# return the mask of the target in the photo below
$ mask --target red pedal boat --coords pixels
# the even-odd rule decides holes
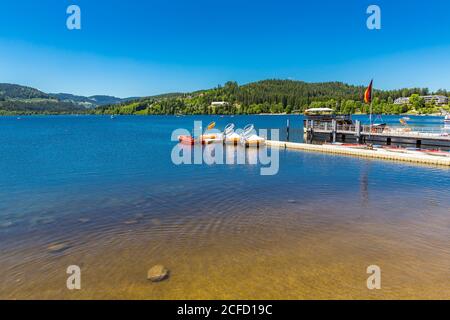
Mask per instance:
[[[223,140],[219,135],[215,134],[205,134],[207,135],[203,135],[198,139],[196,139],[191,136],[184,135],[180,135],[178,138],[179,142],[183,144],[192,145],[201,142],[201,144],[208,144],[216,142],[223,142]]]
[[[194,145],[195,141],[195,139],[191,136],[184,135],[180,135],[178,138],[179,142],[183,144],[192,145]]]

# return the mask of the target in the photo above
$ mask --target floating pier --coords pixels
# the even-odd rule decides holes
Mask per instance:
[[[334,119],[330,122],[320,121],[307,119],[304,124],[306,137],[306,141],[311,143],[318,135],[325,136],[331,142],[335,142],[338,140],[345,141],[350,137],[362,144],[370,142],[385,143],[389,145],[396,143],[403,143],[412,144],[419,148],[423,146],[438,147],[448,147],[450,144],[450,134],[441,131],[441,129],[437,130],[418,131],[421,129],[399,128],[390,128],[366,125],[362,125],[360,121],[356,121],[352,124],[340,124]]]
[[[388,160],[430,165],[450,167],[450,157],[437,156],[424,154],[398,153],[381,149],[358,149],[334,145],[318,145],[301,143],[267,140],[267,145],[275,147],[293,149],[305,151],[326,153],[333,154],[346,155],[350,156],[368,158]]]

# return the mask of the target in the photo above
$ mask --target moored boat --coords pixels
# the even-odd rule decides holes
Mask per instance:
[[[232,123],[231,123],[227,125],[224,130],[224,143],[226,144],[230,144],[237,145],[239,142],[242,136],[234,131],[235,125]]]
[[[205,143],[205,141],[213,140],[217,138],[219,136],[216,134],[204,134],[199,137],[199,141],[202,141],[200,142]]]
[[[219,133],[215,134],[205,134],[200,137],[200,142],[201,140],[202,144],[219,143],[223,143],[224,139],[223,134]]]
[[[250,124],[245,127],[243,132],[241,136],[240,143],[246,147],[259,147],[265,145],[265,138],[258,136],[254,131],[254,124]]]
[[[223,133],[217,132],[208,132],[215,128],[216,124],[215,122],[211,122],[208,126],[207,129],[204,134],[200,135],[197,139],[192,136],[188,135],[180,135],[178,138],[179,142],[183,144],[193,145],[197,143],[205,144],[216,143],[218,142],[221,143],[223,142]]]
[[[193,145],[195,143],[195,139],[191,136],[185,135],[180,135],[178,138],[179,142],[183,144]]]
[[[241,143],[247,147],[260,147],[265,145],[265,139],[261,137],[256,135],[257,134],[253,134],[248,137],[242,139],[241,142]]]
[[[194,137],[186,135],[180,135],[178,138],[179,142],[183,144],[193,145],[197,143],[205,144],[216,143],[221,143],[223,142],[223,138],[221,134],[204,134],[206,135],[202,135],[197,139],[194,138]]]
[[[225,143],[228,144],[232,144],[237,145],[239,142],[241,138],[241,136],[235,132],[234,132],[225,137]]]

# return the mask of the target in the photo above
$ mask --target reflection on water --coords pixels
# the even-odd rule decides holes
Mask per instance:
[[[172,161],[176,164],[205,164],[209,165],[214,164],[222,164],[233,165],[237,164],[242,165],[248,164],[255,165],[259,163],[261,158],[269,153],[269,148],[264,147],[258,148],[247,148],[241,145],[234,145],[228,144],[224,145],[216,143],[208,144],[203,146],[199,145],[193,146],[179,143],[174,146],[172,153]]]
[[[42,298],[87,299],[91,298],[182,299],[266,299],[391,298],[450,298],[448,283],[450,259],[449,170],[294,151],[280,150],[280,172],[274,176],[260,176],[260,165],[173,165],[169,158],[175,143],[170,141],[171,129],[183,125],[178,118],[152,117],[119,117],[113,121],[103,118],[59,118],[47,117],[21,121],[21,127],[7,123],[1,127],[0,222],[0,298]],[[66,267],[75,264],[82,269],[82,290],[73,292],[66,289]],[[375,264],[382,269],[382,291],[369,291],[366,287],[366,267]],[[146,278],[147,270],[155,264],[163,264],[171,270],[170,278],[160,283],[151,283]],[[257,117],[248,121],[260,126],[269,123],[268,117]],[[237,149],[227,149],[223,153],[236,156]]]
[[[361,175],[360,182],[361,186],[360,191],[364,207],[365,206],[369,205],[369,178],[370,162],[366,162],[361,170]]]

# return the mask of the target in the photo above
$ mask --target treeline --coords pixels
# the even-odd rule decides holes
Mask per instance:
[[[88,111],[86,109],[70,102],[63,102],[52,99],[34,99],[25,101],[19,100],[12,100],[0,101],[0,114],[4,115],[7,114],[55,114],[78,113],[85,113]]]
[[[266,80],[240,86],[235,82],[228,82],[223,86],[219,86],[213,89],[194,92],[189,94],[177,94],[173,96],[145,98],[122,104],[98,107],[92,112],[98,114],[139,114],[143,115],[204,114],[248,114],[271,113],[300,113],[311,107],[329,107],[340,113],[369,113],[370,106],[362,102],[365,87],[348,85],[340,82],[314,83],[308,83],[300,81],[282,80]],[[422,102],[403,105],[394,105],[394,100],[400,97],[409,97],[413,95],[427,95],[431,92],[425,88],[413,88],[387,91],[375,90],[374,95],[373,109],[374,113],[397,114],[409,112],[414,113],[436,113],[440,111],[440,107]],[[223,101],[227,104],[213,106],[212,102]],[[448,96],[447,91],[441,91],[437,93]]]
[[[36,89],[29,87],[12,84],[0,83],[0,101],[5,101],[12,98],[17,99],[50,99],[51,97],[47,94]]]
[[[338,82],[316,83],[308,83],[300,81],[282,80],[265,80],[240,86],[235,82],[228,82],[224,85],[210,90],[199,91],[188,94],[177,94],[172,96],[154,97],[137,100],[128,103],[99,107],[92,112],[99,114],[139,114],[143,115],[160,114],[247,114],[272,113],[300,113],[309,108],[316,108],[325,107],[334,109],[339,113],[370,113],[370,106],[362,102],[364,92],[366,88],[362,86],[354,86]],[[374,90],[373,112],[383,114],[420,113],[436,113],[440,112],[441,107],[412,99],[412,103],[404,105],[394,105],[394,100],[400,97],[407,97],[432,94],[425,88],[413,88],[387,91]],[[214,101],[225,101],[225,105],[211,106]],[[449,95],[447,91],[440,91],[436,94]]]
[[[114,104],[117,99],[109,99],[111,104],[88,110],[84,105],[46,94],[36,89],[10,84],[0,84],[0,114],[63,114],[70,113],[164,115],[185,114],[249,114],[272,113],[303,113],[307,108],[322,107],[327,107],[335,110],[339,113],[369,113],[370,106],[362,102],[365,86],[354,86],[339,82],[315,83],[287,80],[265,80],[240,86],[235,82],[228,82],[224,85],[208,90],[203,90],[190,93],[172,93],[143,98],[127,99],[118,104]],[[416,113],[423,114],[438,113],[443,109],[449,110],[447,106],[437,106],[432,103],[426,103],[419,96],[432,94],[427,88],[413,88],[396,90],[374,90],[373,113],[387,114]],[[412,97],[410,103],[402,105],[394,104],[394,100],[400,97]],[[433,94],[449,96],[449,91],[439,90]],[[214,102],[226,102],[223,104],[211,104]]]
[[[34,88],[14,84],[0,83],[0,115],[37,114],[61,114],[86,112],[85,108],[72,102],[66,101],[60,101],[54,97]]]

